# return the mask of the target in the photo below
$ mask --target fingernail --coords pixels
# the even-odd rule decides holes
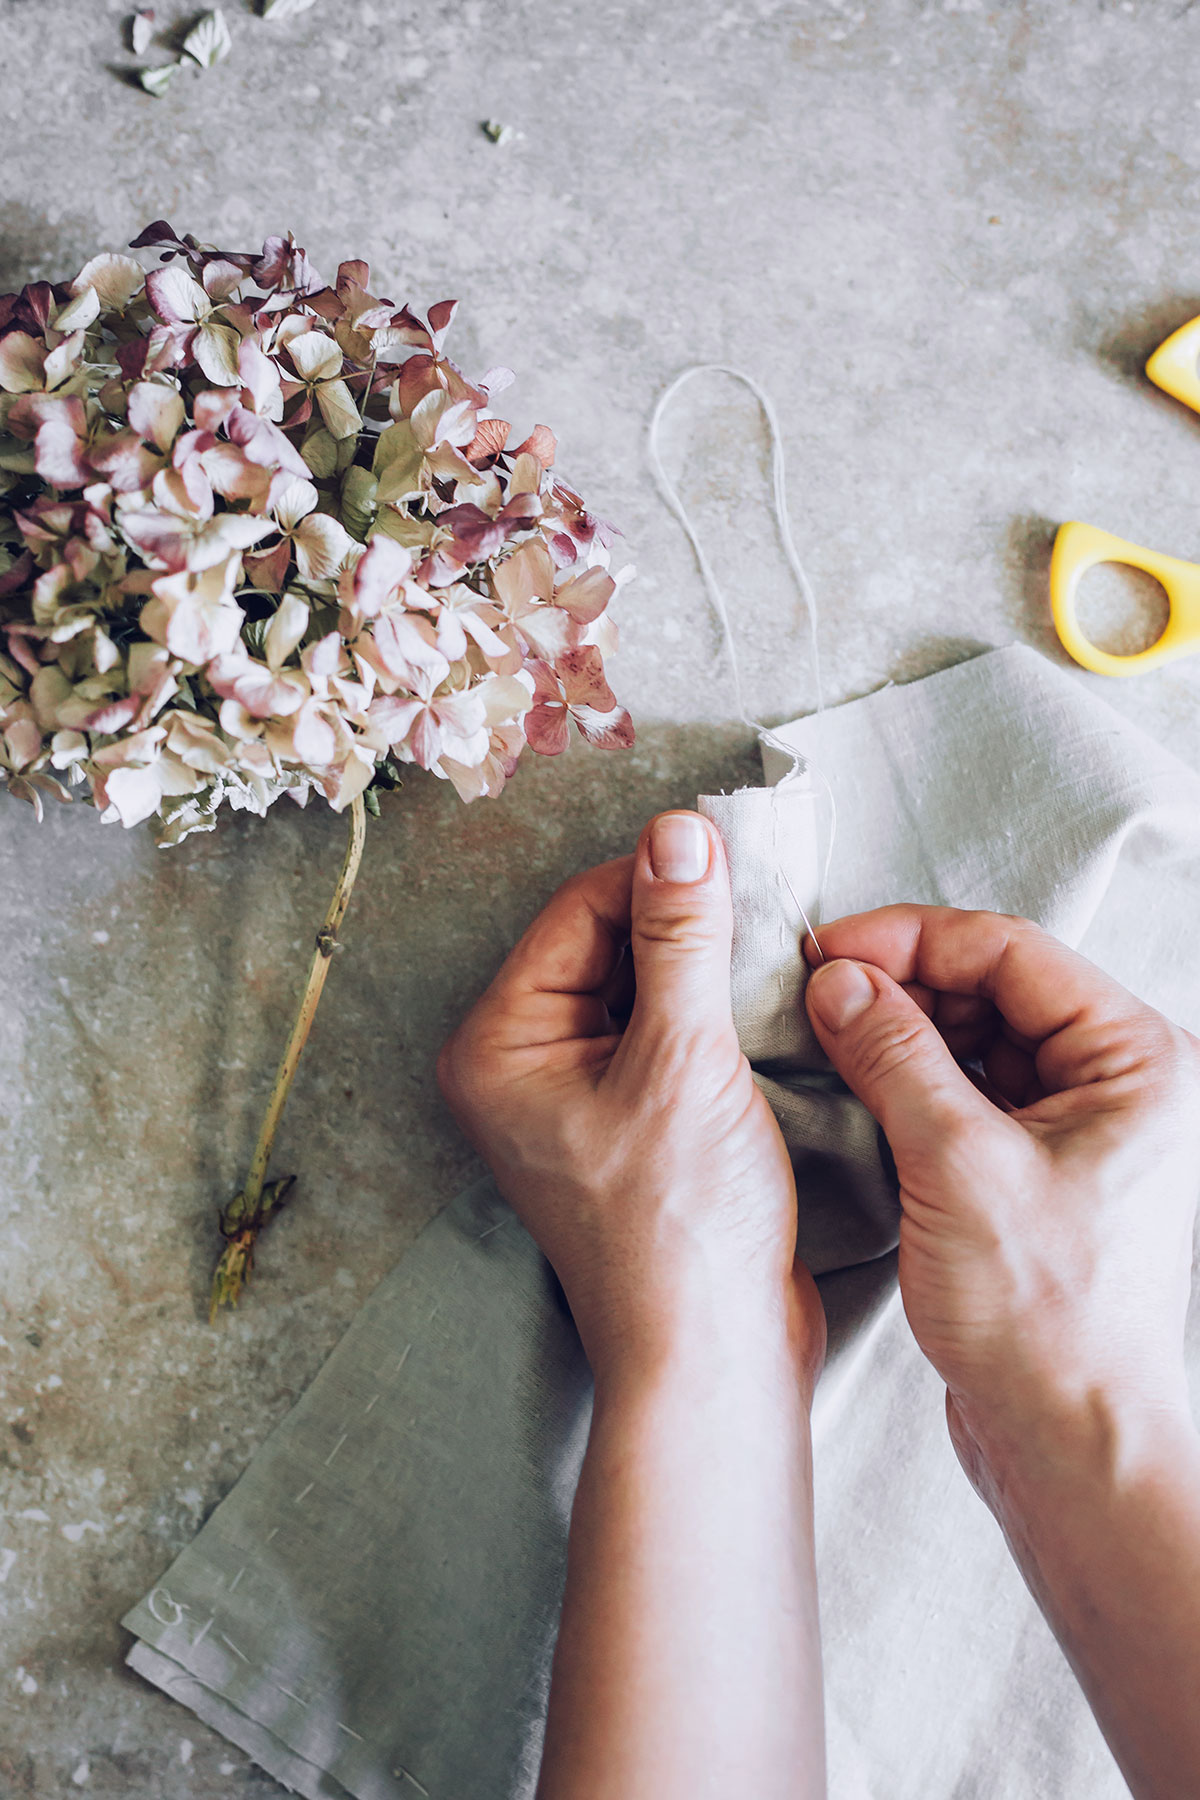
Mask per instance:
[[[856,963],[840,960],[826,963],[811,975],[808,987],[809,1001],[820,1022],[833,1032],[839,1032],[864,1012],[877,998],[877,990],[865,971]]]
[[[653,874],[660,880],[680,884],[693,883],[701,879],[708,873],[710,858],[710,844],[707,830],[699,816],[685,813],[668,813],[657,818],[652,825],[649,842],[650,861]]]

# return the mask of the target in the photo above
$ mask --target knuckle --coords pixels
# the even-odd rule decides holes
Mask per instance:
[[[855,1069],[862,1080],[873,1085],[889,1082],[898,1072],[911,1068],[927,1058],[923,1017],[919,1020],[887,1018],[865,1024],[854,1047]]]
[[[716,935],[711,917],[702,910],[694,907],[648,910],[639,915],[634,928],[634,942],[686,952],[706,948],[712,944]]]
[[[1005,912],[989,916],[1000,918],[1015,934],[1040,939],[1048,938],[1050,934],[1042,927],[1025,915]],[[980,913],[978,917],[988,917],[987,913]]]

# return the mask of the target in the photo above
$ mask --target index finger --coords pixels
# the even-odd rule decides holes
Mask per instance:
[[[626,856],[579,874],[560,887],[511,951],[475,1010],[502,1026],[502,1036],[518,1043],[538,1043],[589,1036],[611,1029],[602,991],[619,963],[630,933],[633,856]]]
[[[1141,1003],[1093,964],[1027,919],[983,911],[902,904],[848,917],[821,928],[821,949],[826,958],[846,957],[873,964],[901,983],[917,982],[938,992],[989,999],[1010,1027],[1033,1044],[1041,1043],[1084,1018],[1109,1021],[1143,1011]]]

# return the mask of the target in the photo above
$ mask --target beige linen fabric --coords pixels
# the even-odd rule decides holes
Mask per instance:
[[[587,1370],[552,1276],[488,1180],[447,1207],[367,1304],[323,1370],[195,1540],[125,1621],[137,1638],[128,1660],[301,1793],[330,1800],[522,1800],[533,1792],[570,1506],[589,1421]],[[833,1800],[1112,1800],[1126,1792],[1062,1658],[1008,1559],[998,1531],[956,1465],[943,1425],[941,1386],[910,1341],[894,1285],[896,1207],[884,1149],[870,1120],[829,1075],[804,1024],[797,898],[812,915],[817,885],[817,806],[800,783],[702,801],[730,849],[737,923],[732,974],[739,1031],[790,1142],[800,1190],[799,1242],[823,1274],[831,1351],[814,1412],[819,1554]],[[1024,648],[1011,648],[798,723],[779,734],[823,769],[840,814],[825,916],[902,898],[1015,911],[1037,918],[1183,1024],[1200,1027],[1200,779],[1070,678]],[[764,751],[769,783],[791,768],[786,755]]]

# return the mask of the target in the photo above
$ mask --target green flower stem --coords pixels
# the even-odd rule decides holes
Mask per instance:
[[[292,1175],[267,1183],[265,1179],[277,1131],[301,1055],[310,1031],[334,951],[340,947],[337,934],[346,912],[361,859],[365,837],[365,806],[361,794],[351,802],[349,839],[337,884],[317,938],[303,996],[274,1082],[244,1187],[219,1214],[219,1226],[226,1243],[214,1273],[210,1303],[210,1324],[222,1305],[235,1306],[252,1272],[255,1242],[263,1227],[285,1203],[295,1179]]]

